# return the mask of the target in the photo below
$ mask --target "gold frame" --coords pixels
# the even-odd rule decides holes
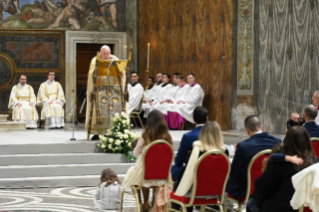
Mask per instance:
[[[143,95],[141,100],[140,107],[138,112],[134,111],[130,114],[130,118],[132,118],[135,125],[137,128],[137,123],[135,119],[136,118],[138,118],[143,129],[144,127],[143,123],[140,116],[140,115],[142,111],[142,108],[144,99],[144,95]]]
[[[241,202],[235,199],[228,197],[226,199],[224,208],[225,207],[227,209],[228,204],[227,204],[229,200],[230,200],[237,203],[238,205],[238,209],[231,209],[240,212],[242,211],[242,205],[245,205],[248,201],[250,195],[251,183],[251,174],[250,176],[251,168],[252,166],[255,161],[259,156],[267,154],[270,154],[271,150],[269,149],[265,149],[267,150],[263,150],[254,155],[254,156],[250,161],[248,166],[247,173],[248,178],[247,185],[246,195],[244,200],[245,201]]]
[[[319,141],[319,137],[311,137],[310,140],[313,141]]]
[[[223,188],[223,191],[221,195],[221,201],[220,201],[216,204],[209,204],[211,205],[215,205],[219,206],[219,211],[223,211],[223,206],[225,191],[226,186],[228,177],[229,177],[230,169],[231,169],[229,159],[227,155],[221,151],[217,150],[211,150],[202,155],[197,161],[195,165],[194,172],[195,173],[197,173],[197,170],[199,165],[204,158],[209,155],[214,154],[223,155],[226,159],[228,163],[228,171],[225,180]],[[170,208],[170,205],[172,202],[181,205],[182,209],[183,212],[186,212],[186,207],[189,207],[194,205],[193,203],[195,198],[195,194],[197,185],[197,174],[194,174],[192,190],[191,196],[190,200],[188,204],[186,204],[180,201],[173,199],[170,198],[167,204],[166,212],[172,211],[176,212],[180,211]],[[214,208],[205,207],[205,205],[199,204],[197,205],[201,205],[201,212],[204,212],[206,208],[207,209],[209,210],[218,212],[218,210],[212,209]]]
[[[152,142],[148,145],[142,154],[142,174],[143,178],[141,180],[140,185],[144,185],[145,169],[145,157],[149,149],[154,145],[160,144],[164,144],[169,145],[172,151],[172,158],[168,175],[167,181],[170,181],[171,173],[170,175],[171,169],[171,168],[174,158],[174,153],[173,146],[165,140],[160,139]],[[133,191],[133,193],[131,193],[124,191],[121,192],[120,209],[119,211],[122,212],[123,209],[124,195],[125,194],[133,195],[135,197],[136,201],[137,212],[142,212],[140,207],[139,196],[138,194],[143,187],[132,185],[131,188]],[[153,203],[154,205],[155,193],[157,187],[156,186],[152,186],[153,190]]]

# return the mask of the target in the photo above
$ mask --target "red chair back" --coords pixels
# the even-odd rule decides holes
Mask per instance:
[[[312,145],[314,150],[317,157],[319,158],[319,140],[317,141],[312,141]]]
[[[220,151],[211,151],[207,152],[199,158],[195,166],[195,172],[196,174],[194,178],[193,186],[196,190],[195,196],[218,195],[222,195],[225,189],[225,187],[228,177],[230,169],[230,165],[228,157]]]
[[[311,208],[310,210],[309,207],[304,207],[303,210],[303,212],[312,212]]]
[[[249,175],[248,184],[248,188],[250,183],[250,190],[249,195],[252,195],[254,191],[254,183],[257,178],[262,175],[262,171],[263,163],[264,159],[269,157],[269,152],[270,154],[271,150],[264,150],[258,153],[252,158],[248,167],[248,177]]]
[[[161,140],[156,140],[151,143],[147,148],[144,155],[144,180],[153,180],[168,179],[169,177],[170,172],[174,153],[172,147],[167,141]]]

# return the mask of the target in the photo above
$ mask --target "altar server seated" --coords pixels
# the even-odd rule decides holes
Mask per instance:
[[[153,91],[154,87],[155,79],[153,77],[149,77],[147,80],[147,86],[148,86],[146,90],[144,92],[144,96],[143,105],[149,103],[149,101],[150,101],[153,94],[154,90]]]
[[[186,96],[188,92],[189,86],[184,80],[184,78],[181,74],[176,77],[176,81],[177,87],[175,90],[173,89],[174,93],[169,93],[169,96],[164,99],[161,99],[160,104],[155,105],[154,108],[155,109],[160,111],[166,116],[170,108],[175,106],[178,103],[185,100]]]
[[[156,78],[156,82],[153,86],[150,92],[147,94],[148,98],[149,101],[144,101],[142,108],[144,113],[144,118],[147,118],[150,111],[151,103],[154,98],[156,98],[158,90],[159,90],[162,84],[162,80],[163,74],[161,73],[157,73]]]
[[[176,107],[171,107],[170,110],[172,112],[176,112],[189,122],[194,123],[193,116],[193,112],[196,107],[202,105],[203,97],[204,93],[203,90],[200,85],[196,83],[196,79],[194,74],[190,73],[187,77],[187,81],[190,87],[186,96],[185,95],[185,100],[180,101],[174,106]]]
[[[130,83],[128,86],[129,99],[128,104],[128,111],[130,115],[134,110],[139,111],[141,102],[143,97],[144,88],[142,86],[138,81],[139,80],[139,76],[136,72],[132,72],[131,75],[132,86]]]
[[[54,81],[55,77],[55,72],[53,71],[49,71],[48,78],[48,80],[40,85],[40,86],[37,99],[37,103],[41,106],[42,106],[41,117],[42,120],[45,119],[45,129],[63,128],[65,126],[64,121],[64,111],[63,106],[65,102],[65,98],[62,86],[59,82]]]
[[[12,109],[12,120],[16,121],[27,122],[26,127],[27,129],[32,128],[37,128],[38,113],[37,112],[35,108],[36,101],[36,97],[33,90],[32,86],[26,84],[27,80],[27,79],[26,75],[21,75],[19,80],[19,84],[12,87],[12,89],[9,101],[9,109]]]

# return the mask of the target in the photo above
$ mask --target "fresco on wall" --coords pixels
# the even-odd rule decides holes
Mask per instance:
[[[68,30],[101,31],[112,32],[116,31],[119,32],[126,31],[126,15],[125,10],[126,0],[34,0],[0,0],[0,28],[9,29],[51,29]]]

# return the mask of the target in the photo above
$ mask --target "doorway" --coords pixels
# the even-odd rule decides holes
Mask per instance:
[[[77,75],[76,78],[77,100],[77,112],[78,116],[77,118],[80,123],[84,123],[85,122],[86,112],[86,104],[84,107],[81,114],[79,114],[81,107],[83,102],[86,97],[88,74],[89,69],[92,58],[96,56],[97,52],[99,52],[101,47],[104,45],[108,45],[111,49],[112,52],[114,52],[114,44],[101,44],[81,43],[77,43],[76,46],[76,71]]]

